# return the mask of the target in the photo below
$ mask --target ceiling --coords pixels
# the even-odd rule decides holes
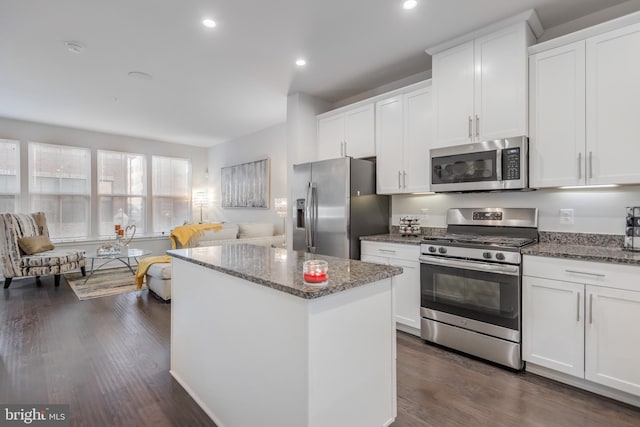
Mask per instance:
[[[0,0],[0,116],[198,146],[212,146],[286,121],[286,101],[288,93],[303,92],[334,102],[431,68],[430,57],[423,52],[425,48],[531,8],[536,9],[545,29],[625,1],[617,0],[421,0],[412,11],[402,10],[402,0],[245,0],[241,1],[169,0]],[[70,53],[64,42],[77,41],[84,46],[83,54]],[[218,27],[209,30],[200,23],[205,16],[214,18]],[[141,71],[153,75],[150,80],[128,77],[130,71]],[[301,70],[293,62],[302,55],[309,63]]]

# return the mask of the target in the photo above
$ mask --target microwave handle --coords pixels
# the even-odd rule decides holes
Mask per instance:
[[[502,149],[498,149],[497,151],[496,149],[496,173],[497,181],[502,181]]]

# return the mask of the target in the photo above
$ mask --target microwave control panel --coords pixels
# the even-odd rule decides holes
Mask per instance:
[[[503,180],[520,180],[520,169],[521,157],[520,148],[518,147],[516,148],[511,148],[503,150],[502,167],[503,176]]]

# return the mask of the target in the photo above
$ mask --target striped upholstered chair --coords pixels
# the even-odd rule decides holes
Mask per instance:
[[[37,280],[42,275],[55,275],[55,287],[60,285],[60,275],[69,271],[80,269],[83,275],[86,275],[84,252],[73,249],[57,249],[51,244],[45,216],[43,211],[31,214],[13,213],[0,213],[0,255],[4,279],[4,289],[8,288],[15,277],[35,276]]]

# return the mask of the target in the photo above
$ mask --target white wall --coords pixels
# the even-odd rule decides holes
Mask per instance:
[[[281,234],[283,230],[283,220],[278,216],[273,208],[274,198],[287,198],[286,178],[287,162],[286,127],[283,123],[243,137],[221,144],[210,147],[208,156],[209,168],[210,195],[211,205],[206,214],[208,221],[222,221],[238,223],[243,222],[270,222],[274,224],[277,234]],[[221,205],[221,168],[263,159],[270,158],[270,209],[243,208],[223,209]]]
[[[564,35],[596,25],[640,10],[640,0],[630,0],[618,5],[613,6],[559,25],[558,26],[546,29],[542,35],[538,40],[539,43],[553,39]]]
[[[446,227],[446,212],[447,208],[470,207],[530,207],[539,209],[539,226],[541,231],[556,231],[622,235],[624,231],[626,211],[625,206],[640,206],[640,186],[626,186],[610,189],[563,190],[551,189],[521,192],[442,194],[430,195],[401,195],[392,197],[392,224],[397,225],[401,215],[421,215],[421,225],[429,227]],[[559,209],[574,209],[575,218],[573,225],[560,223]],[[428,209],[426,215],[423,209]]]

